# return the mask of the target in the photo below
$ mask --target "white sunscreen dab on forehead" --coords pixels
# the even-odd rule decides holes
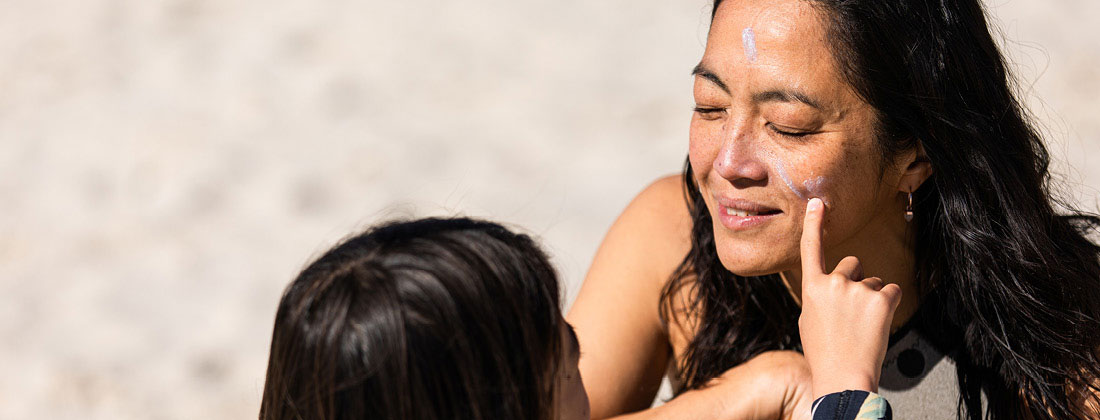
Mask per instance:
[[[749,62],[754,63],[757,58],[757,51],[754,31],[750,28],[745,28],[742,34],[742,40],[744,52]]]

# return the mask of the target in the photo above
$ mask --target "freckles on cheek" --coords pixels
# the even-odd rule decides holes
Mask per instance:
[[[689,161],[696,178],[701,179],[705,178],[713,165],[717,154],[717,148],[710,144],[705,140],[692,140],[689,145]]]

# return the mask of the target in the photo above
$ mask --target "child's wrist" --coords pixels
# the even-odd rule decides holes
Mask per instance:
[[[877,383],[869,375],[851,374],[830,374],[823,372],[820,374],[814,374],[812,383],[813,391],[813,398],[816,399],[828,394],[850,390],[859,390],[877,393]]]

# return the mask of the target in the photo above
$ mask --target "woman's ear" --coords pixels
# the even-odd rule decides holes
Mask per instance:
[[[904,166],[898,186],[898,191],[907,193],[915,191],[932,175],[933,171],[931,163],[926,154],[922,144],[918,143],[917,148],[913,151],[906,154],[905,160],[901,162]]]

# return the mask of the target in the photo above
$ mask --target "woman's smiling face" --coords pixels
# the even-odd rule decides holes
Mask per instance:
[[[695,71],[694,94],[696,105],[690,128],[690,161],[697,184],[711,214],[718,254],[725,268],[739,275],[763,275],[798,268],[799,243],[805,206],[809,198],[820,197],[827,205],[825,249],[865,235],[869,227],[884,221],[882,210],[894,207],[901,170],[883,163],[874,136],[875,112],[850,87],[838,70],[828,44],[820,12],[805,0],[727,0],[720,5],[712,22],[704,56]]]

